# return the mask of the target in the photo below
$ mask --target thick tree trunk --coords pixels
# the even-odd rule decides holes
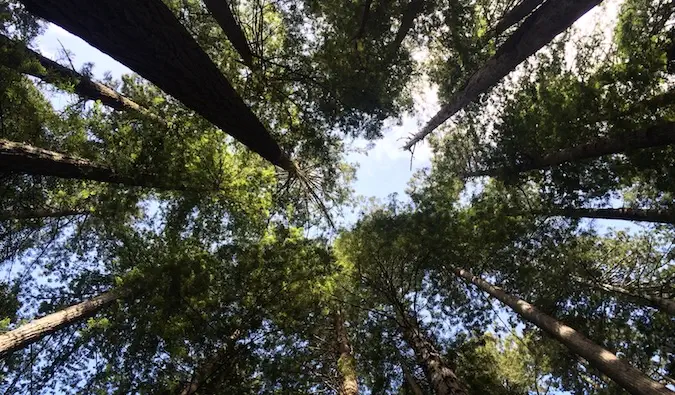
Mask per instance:
[[[603,137],[588,143],[561,150],[538,159],[534,158],[531,162],[517,167],[510,167],[484,170],[466,173],[464,177],[489,176],[494,177],[507,174],[515,174],[532,170],[538,170],[568,162],[575,162],[607,155],[628,152],[638,149],[655,148],[675,144],[675,121],[651,127],[645,130],[637,131],[626,136],[613,138]]]
[[[675,316],[675,300],[641,293],[637,291],[630,290],[622,287],[610,284],[591,281],[578,277],[574,277],[574,280],[589,287],[610,293],[623,295],[639,302],[644,303],[667,314]]]
[[[105,85],[94,81],[83,75],[43,56],[36,52],[31,50],[21,43],[12,40],[0,34],[0,51],[2,64],[19,72],[33,76],[51,84],[73,84],[75,93],[84,98],[92,100],[99,100],[105,105],[118,110],[135,112],[155,121],[166,124],[166,122],[150,111]]]
[[[483,93],[496,84],[522,62],[550,42],[553,38],[571,25],[579,18],[603,0],[557,0],[546,2],[524,21],[522,25],[512,34],[489,60],[477,71],[470,77],[462,89],[454,95],[428,123],[425,127],[406,143],[404,149],[409,149],[464,107],[475,100]]]
[[[402,326],[403,334],[405,341],[413,350],[429,381],[433,388],[436,395],[467,395],[468,393],[460,383],[453,370],[449,367],[428,337],[419,327],[416,318],[408,312],[399,311],[399,319]]]
[[[596,344],[572,328],[538,310],[532,305],[523,300],[508,294],[501,289],[481,279],[462,269],[454,269],[456,275],[473,284],[510,307],[524,319],[532,323],[554,338],[559,341],[573,352],[586,360],[594,367],[632,394],[647,395],[673,395],[673,393],[663,385],[653,380],[643,373],[604,348]]]
[[[344,323],[343,313],[339,310],[334,313],[334,328],[337,341],[337,349],[339,357],[337,362],[340,384],[338,395],[356,395],[359,393],[358,386],[358,382],[356,370],[356,361],[353,355],[352,349]]]
[[[402,364],[401,367],[403,371],[404,379],[404,384],[407,384],[413,394],[414,395],[424,395],[423,391],[416,379],[405,364]]]
[[[524,18],[530,14],[541,4],[546,0],[523,0],[507,12],[503,16],[495,27],[495,31],[494,35],[497,36],[501,35],[505,30],[521,21]]]
[[[226,0],[203,0],[206,6],[214,18],[224,31],[228,39],[242,58],[245,64],[251,68],[253,67],[253,57],[251,49],[247,40],[245,34],[240,26],[237,22]]]
[[[389,47],[389,53],[393,55],[398,51],[403,41],[408,34],[414,23],[414,21],[424,7],[424,0],[411,0],[406,7],[401,19],[401,23],[398,29],[394,40]]]
[[[166,5],[160,0],[21,0],[28,11],[69,31],[128,67],[186,105],[272,163],[292,173],[296,171],[295,165],[283,152],[261,122],[244,102],[218,68]]]
[[[82,158],[71,156],[21,143],[0,139],[0,171],[7,171],[34,175],[51,176],[69,179],[78,179],[145,187],[169,190],[185,190],[190,188],[173,185],[165,185],[157,180],[155,176],[144,174],[132,176],[125,176],[118,174],[110,168]]]
[[[563,208],[559,209],[546,209],[542,214],[575,218],[594,218],[605,219],[624,220],[642,222],[665,223],[675,224],[675,211],[662,209],[647,209],[625,208]]]
[[[83,210],[52,210],[36,209],[34,210],[25,210],[6,212],[0,212],[0,221],[32,219],[51,218],[61,218],[70,216],[83,215],[90,212]]]
[[[12,352],[24,348],[50,334],[92,316],[105,307],[124,295],[123,291],[110,291],[87,301],[74,305],[31,322],[11,331],[0,335],[0,358],[3,358]]]

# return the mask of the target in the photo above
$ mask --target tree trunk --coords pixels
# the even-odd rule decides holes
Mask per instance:
[[[542,214],[575,218],[593,218],[636,221],[641,222],[668,223],[675,224],[675,214],[674,210],[656,209],[616,208],[568,208],[554,209],[546,209]]]
[[[411,149],[413,145],[420,141],[453,115],[470,103],[477,99],[480,95],[496,84],[522,62],[547,44],[556,36],[570,26],[579,18],[603,0],[557,0],[546,2],[527,18],[519,28],[512,34],[489,60],[477,71],[471,76],[460,91],[455,94],[427,124],[424,128],[410,139],[405,145],[404,149]]]
[[[160,0],[21,0],[28,11],[69,31],[128,67],[157,86],[272,163],[294,174],[297,169],[289,157],[284,153],[257,117],[244,102],[218,68],[166,5]]]
[[[62,310],[48,315],[0,335],[0,358],[3,358],[13,351],[21,349],[63,328],[74,324],[94,315],[102,309],[124,295],[124,292],[118,291],[111,291],[102,294],[94,298],[66,308]]]
[[[404,379],[405,384],[407,384],[411,391],[413,395],[424,395],[423,391],[416,379],[405,364],[402,364],[401,367],[403,371]]]
[[[477,286],[481,289],[510,307],[524,319],[532,323],[554,338],[559,341],[573,352],[588,361],[591,365],[610,378],[623,388],[632,394],[647,395],[674,395],[665,386],[653,380],[643,373],[604,348],[596,344],[577,331],[550,316],[538,311],[535,307],[523,300],[506,293],[500,288],[492,285],[467,271],[462,269],[453,269],[456,275]]]
[[[396,54],[405,38],[413,26],[415,19],[424,7],[424,0],[411,0],[406,7],[401,19],[401,23],[397,31],[394,41],[390,45],[389,52],[392,56]]]
[[[26,210],[14,211],[0,212],[0,221],[30,219],[53,218],[61,218],[70,216],[83,215],[90,212],[83,210],[52,210],[36,209],[34,210]]]
[[[661,147],[675,144],[675,122],[670,122],[632,133],[623,137],[603,137],[587,143],[561,150],[538,159],[534,159],[529,163],[516,167],[497,168],[466,173],[464,177],[489,176],[499,176],[505,174],[515,174],[532,170],[538,170],[568,162],[573,162],[600,157],[607,155],[628,152],[638,149]]]
[[[51,84],[73,84],[75,93],[84,98],[92,100],[99,100],[105,105],[117,110],[134,112],[142,115],[154,121],[166,124],[166,122],[146,108],[125,97],[106,85],[96,82],[81,74],[57,63],[28,48],[23,44],[10,39],[4,35],[0,35],[0,53],[2,53],[2,64],[19,72],[33,76]]]
[[[622,295],[643,303],[645,303],[652,307],[672,316],[675,316],[675,300],[641,293],[618,286],[606,283],[595,282],[584,279],[580,277],[574,277],[574,280],[595,289],[598,289],[609,293]]]
[[[467,395],[468,393],[463,387],[452,369],[450,369],[426,334],[420,329],[415,317],[408,312],[399,310],[399,319],[402,326],[403,334],[405,341],[413,350],[429,381],[433,388],[436,395]]]
[[[132,177],[118,174],[112,169],[108,167],[83,158],[71,156],[21,143],[0,139],[0,170],[34,175],[51,176],[69,179],[76,179],[123,184],[129,186],[137,186],[170,190],[188,190],[185,187],[160,183],[155,176],[144,174],[136,175]]]
[[[352,349],[344,323],[343,313],[339,310],[334,313],[334,328],[337,341],[337,349],[339,357],[337,362],[340,384],[338,395],[356,395],[359,393],[358,386],[358,382],[356,370],[356,361],[353,355]]]
[[[507,12],[506,12],[495,27],[495,31],[494,35],[497,36],[501,35],[505,30],[521,21],[521,20],[530,14],[541,4],[546,0],[523,0]]]
[[[226,0],[203,0],[206,6],[214,18],[224,31],[228,39],[242,58],[244,62],[249,68],[253,68],[253,57],[251,49],[247,40],[245,34],[240,26],[237,22]]]
[[[371,5],[373,0],[365,0],[364,2],[363,9],[360,22],[359,27],[353,39],[356,40],[362,39],[364,37],[367,23],[370,13],[371,9]]]

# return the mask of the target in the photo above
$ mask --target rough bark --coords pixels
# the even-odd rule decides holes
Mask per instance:
[[[206,6],[214,18],[224,31],[228,39],[239,54],[245,63],[249,68],[253,68],[253,57],[252,52],[244,32],[236,20],[226,0],[203,0]]]
[[[32,219],[51,218],[61,218],[70,216],[83,215],[90,212],[83,210],[54,210],[36,209],[34,210],[24,210],[14,211],[0,212],[0,221]]]
[[[606,283],[590,281],[579,277],[575,277],[574,280],[587,286],[596,289],[604,291],[609,293],[622,295],[641,303],[646,304],[652,307],[672,316],[675,316],[675,300],[641,293],[637,291]]]
[[[416,319],[409,312],[399,311],[399,320],[402,327],[404,338],[406,342],[413,350],[419,363],[422,367],[436,395],[468,395],[468,393],[460,382],[453,370],[449,367],[428,337],[421,329],[418,324]]]
[[[102,309],[124,295],[124,291],[110,291],[94,298],[72,306],[33,321],[9,332],[0,335],[0,358],[3,358],[12,352],[21,349],[43,338],[48,335],[68,326],[74,324],[94,315]]]
[[[506,12],[495,27],[495,36],[501,35],[505,30],[521,21],[524,18],[530,14],[541,4],[546,0],[524,0]]]
[[[31,75],[51,84],[64,84],[73,85],[75,93],[84,98],[92,100],[99,100],[105,105],[117,110],[135,112],[154,121],[164,124],[167,123],[151,111],[105,85],[94,81],[89,78],[50,59],[3,35],[0,35],[0,52],[2,56],[2,64],[21,73]]]
[[[574,353],[587,360],[590,364],[630,393],[642,395],[673,395],[673,393],[662,384],[652,379],[625,361],[620,359],[614,354],[593,342],[577,331],[552,317],[541,312],[528,302],[508,294],[501,289],[473,275],[467,271],[459,268],[454,270],[456,275],[475,285],[511,308],[524,319],[532,323],[554,338],[559,341]]]
[[[401,19],[401,23],[397,31],[394,41],[390,44],[389,51],[391,54],[395,54],[399,49],[403,41],[413,26],[415,19],[424,7],[424,0],[411,0],[406,7]]]
[[[570,26],[579,18],[603,0],[557,0],[546,2],[527,18],[521,25],[483,66],[470,77],[463,87],[441,109],[426,125],[405,144],[404,148],[409,149],[460,110],[496,84],[522,62],[547,44],[556,36]]]
[[[337,341],[338,360],[337,363],[340,383],[338,395],[356,395],[359,393],[358,386],[358,382],[356,370],[356,361],[353,355],[352,349],[344,322],[344,318],[342,312],[338,310],[334,314],[334,328]]]
[[[36,147],[26,144],[0,139],[0,171],[6,171],[34,175],[51,176],[69,179],[78,179],[145,187],[169,190],[183,190],[190,189],[177,185],[169,185],[159,182],[155,176],[144,174],[139,174],[132,176],[127,176],[119,174],[109,167],[94,162],[90,160]]]
[[[265,127],[245,103],[218,68],[164,3],[160,0],[21,0],[29,12],[58,25],[81,38],[153,83],[272,163],[292,173],[296,171],[295,165],[283,152]]]
[[[629,152],[633,150],[660,147],[675,144],[675,121],[655,126],[639,131],[623,137],[603,137],[587,143],[558,151],[540,158],[533,158],[529,163],[514,167],[498,168],[465,173],[464,177],[489,176],[498,176],[508,174],[515,174],[532,170],[538,170],[568,162],[573,162],[600,157],[606,155]]]
[[[624,220],[642,222],[665,223],[675,224],[675,211],[662,209],[615,208],[569,208],[567,209],[549,209],[541,214],[560,216],[574,218],[594,218],[605,219]]]

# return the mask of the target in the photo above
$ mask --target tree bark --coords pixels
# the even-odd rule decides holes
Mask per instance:
[[[401,23],[397,31],[394,41],[390,44],[389,51],[392,56],[397,53],[403,41],[413,26],[415,19],[424,7],[424,0],[411,0],[406,7],[401,19]]]
[[[459,380],[453,370],[449,367],[428,337],[420,328],[415,317],[408,312],[399,310],[399,319],[402,326],[403,334],[405,341],[413,350],[429,381],[433,388],[436,395],[468,395],[466,389],[460,384]]]
[[[156,176],[145,174],[126,176],[118,174],[112,169],[108,167],[89,160],[44,149],[21,143],[0,139],[0,171],[6,171],[34,175],[50,176],[71,179],[78,179],[145,187],[169,190],[186,190],[191,188],[174,185],[167,185],[158,181]]]
[[[463,269],[453,269],[456,275],[473,284],[510,307],[524,319],[532,323],[554,338],[559,341],[574,353],[587,360],[590,364],[630,393],[642,395],[673,395],[673,393],[663,385],[657,382],[604,348],[596,344],[577,331],[552,317],[541,312],[528,302],[508,294],[501,289],[475,276]]]
[[[237,22],[226,0],[203,0],[206,6],[214,18],[224,31],[228,39],[242,58],[244,62],[249,68],[253,68],[253,57],[251,49],[247,40],[245,34],[240,26]]]
[[[151,82],[275,165],[295,174],[296,168],[292,161],[281,149],[262,123],[244,102],[218,68],[166,5],[160,0],[21,0],[29,12],[58,25],[78,36]]]
[[[546,0],[524,0],[506,12],[495,27],[495,36],[501,35],[505,30],[521,21],[524,18],[530,14],[541,4]]]
[[[542,214],[575,218],[594,218],[635,221],[640,222],[667,223],[675,224],[675,211],[662,209],[648,209],[626,208],[565,208],[555,209],[546,209]]]
[[[94,298],[66,308],[62,310],[33,321],[9,332],[0,335],[0,358],[3,358],[12,352],[23,348],[63,328],[81,321],[94,315],[102,309],[124,295],[123,291],[111,291],[102,294]]]
[[[334,313],[334,328],[337,341],[337,349],[339,357],[337,362],[340,384],[338,395],[356,395],[359,393],[358,386],[358,382],[356,370],[356,361],[353,355],[352,349],[344,323],[343,313],[339,310]]]
[[[514,32],[485,64],[469,78],[462,89],[451,97],[449,103],[445,104],[437,114],[428,121],[427,125],[409,140],[405,145],[404,149],[410,149],[453,115],[470,103],[477,99],[480,95],[496,84],[522,62],[547,44],[556,36],[570,26],[579,18],[603,0],[557,0],[546,2],[527,18],[519,28]]]
[[[36,209],[34,210],[26,210],[14,211],[0,212],[0,221],[30,219],[53,218],[61,218],[70,216],[83,215],[90,212],[83,210],[54,210]]]
[[[575,277],[574,280],[592,288],[601,290],[610,293],[623,295],[639,302],[644,303],[658,310],[675,317],[675,300],[646,294],[643,294],[636,291],[606,283],[590,281],[579,277]]]
[[[2,55],[2,64],[19,72],[33,76],[51,84],[73,84],[75,93],[84,98],[92,100],[99,100],[105,105],[117,110],[134,112],[155,121],[166,125],[166,122],[151,111],[105,85],[94,81],[83,75],[39,54],[20,43],[10,39],[4,35],[0,35],[0,48]]]
[[[537,170],[569,162],[573,162],[600,157],[607,155],[628,152],[639,149],[661,147],[675,144],[675,122],[664,123],[647,129],[635,132],[623,137],[603,137],[587,143],[558,151],[540,158],[535,158],[529,163],[514,167],[498,168],[465,173],[463,177],[490,176],[497,176],[505,174],[515,174],[532,170]]]

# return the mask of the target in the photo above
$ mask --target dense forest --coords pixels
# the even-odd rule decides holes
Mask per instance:
[[[659,0],[0,0],[0,391],[6,394],[405,394],[414,395],[675,394],[675,56],[675,1]],[[412,156],[421,143],[432,146],[431,166],[411,173],[407,194],[367,200],[353,190],[357,164],[347,160],[355,141],[375,144],[388,136],[390,125],[416,112],[419,93],[429,83],[441,109],[397,146]],[[65,45],[57,59],[41,53],[35,42],[55,24],[134,71],[121,77],[95,78],[91,63],[76,69]],[[580,29],[578,21],[592,13],[598,17]],[[54,96],[67,97],[65,105],[55,105]]]

